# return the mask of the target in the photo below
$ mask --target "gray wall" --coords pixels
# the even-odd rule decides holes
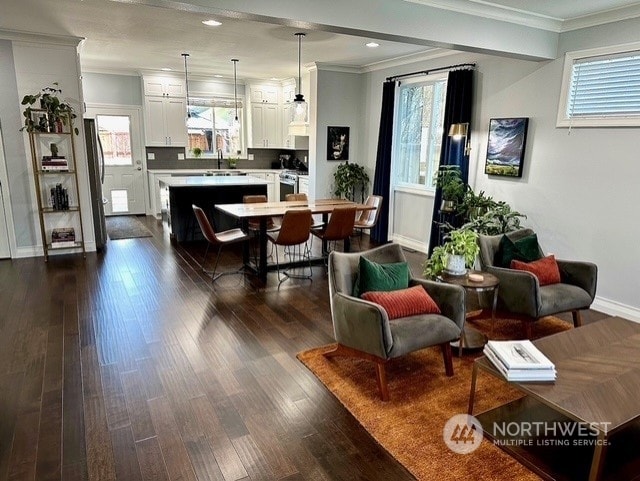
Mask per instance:
[[[637,41],[640,18],[568,33],[561,36],[562,51],[558,59],[546,62],[530,62],[469,53],[367,74],[365,118],[370,119],[365,129],[365,158],[374,164],[380,113],[382,82],[386,76],[428,68],[470,61],[477,62],[474,115],[471,133],[470,182],[476,191],[482,190],[500,200],[504,200],[529,217],[524,223],[537,231],[544,250],[560,258],[579,259],[595,262],[599,268],[598,298],[594,307],[640,320],[640,301],[637,295],[637,284],[632,281],[640,264],[640,223],[638,219],[640,164],[637,159],[638,128],[573,128],[569,134],[568,129],[555,127],[559,100],[565,49],[576,50]],[[488,122],[491,117],[530,117],[523,176],[520,180],[484,175]],[[432,204],[415,202],[406,213],[406,217],[421,218],[430,216]]]
[[[2,85],[2,95],[0,95],[0,122],[4,143],[7,173],[10,185],[11,201],[11,208],[15,229],[17,247],[27,247],[37,244],[37,233],[33,231],[31,223],[24,221],[31,217],[32,205],[30,190],[32,180],[27,173],[26,154],[23,139],[23,134],[18,131],[22,124],[22,117],[16,79],[16,74],[11,41],[5,40],[0,40],[0,85]]]
[[[109,104],[133,106],[140,106],[143,104],[142,99],[141,77],[130,75],[132,76],[97,73],[82,73],[82,79],[83,93],[84,99],[87,104]]]

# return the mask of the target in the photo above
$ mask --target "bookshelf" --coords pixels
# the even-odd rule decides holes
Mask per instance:
[[[32,109],[30,113],[34,121],[34,130],[28,131],[38,209],[38,213],[44,257],[46,263],[51,252],[58,251],[82,252],[84,257],[86,254],[76,166],[76,156],[72,114],[63,114],[64,118],[55,122],[50,121],[46,110]]]

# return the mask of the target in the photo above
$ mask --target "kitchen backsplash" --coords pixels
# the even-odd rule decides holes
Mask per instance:
[[[178,159],[179,154],[185,154],[185,148],[169,147],[146,147],[147,165],[147,169],[153,170],[202,169],[217,169],[217,158],[192,158]],[[308,150],[278,149],[255,149],[249,148],[247,153],[255,155],[252,161],[241,157],[238,161],[236,168],[241,169],[266,169],[279,168],[279,163],[278,159],[280,154],[291,154],[293,158],[297,158],[303,163],[308,157]],[[225,157],[221,164],[221,168],[228,168],[227,160]],[[150,153],[154,154],[155,159],[151,160],[148,158]]]

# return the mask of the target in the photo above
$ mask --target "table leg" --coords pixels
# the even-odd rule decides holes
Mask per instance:
[[[470,392],[468,408],[468,414],[473,416],[473,412],[475,393],[476,389],[477,375],[478,369],[476,364],[474,363],[472,371],[472,375]]]
[[[606,447],[607,437],[606,433],[601,431],[598,436],[597,443],[595,447],[590,470],[589,477],[589,481],[595,481],[599,480],[601,475]]]
[[[259,253],[258,274],[259,278],[264,282],[266,282],[267,278],[267,217],[261,215],[260,219],[259,240]]]
[[[499,286],[495,286],[493,292],[492,308],[491,315],[491,322],[490,337],[493,338],[496,311],[497,307],[498,294]]]
[[[324,257],[328,252],[328,243],[327,241],[323,239],[322,242],[322,256]],[[328,222],[329,217],[328,213],[322,213],[322,219],[324,226],[326,226]]]

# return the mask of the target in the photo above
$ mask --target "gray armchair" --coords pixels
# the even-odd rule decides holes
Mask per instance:
[[[385,368],[385,364],[390,360],[430,346],[440,345],[442,350],[446,374],[452,377],[453,367],[450,341],[459,340],[465,319],[465,293],[461,287],[426,280],[411,278],[409,286],[422,285],[438,305],[442,314],[426,314],[389,320],[386,311],[378,305],[351,295],[355,277],[358,271],[360,255],[379,264],[402,262],[406,260],[399,245],[395,244],[389,244],[363,252],[353,253],[330,252],[328,264],[330,303],[335,337],[338,344],[336,349],[324,354],[328,357],[337,356],[347,356],[361,358],[375,363],[377,372],[377,381],[381,399],[385,401],[389,399]]]
[[[561,276],[561,283],[541,287],[536,276],[528,272],[494,266],[494,260],[502,235],[491,236],[479,235],[481,269],[499,277],[500,282],[498,298],[498,308],[517,315],[524,323],[526,338],[531,338],[533,321],[545,316],[566,312],[572,312],[574,326],[578,327],[582,324],[580,310],[589,308],[595,297],[597,281],[597,266],[593,263],[562,260],[557,260]],[[535,233],[530,229],[522,229],[505,235],[514,242]]]

